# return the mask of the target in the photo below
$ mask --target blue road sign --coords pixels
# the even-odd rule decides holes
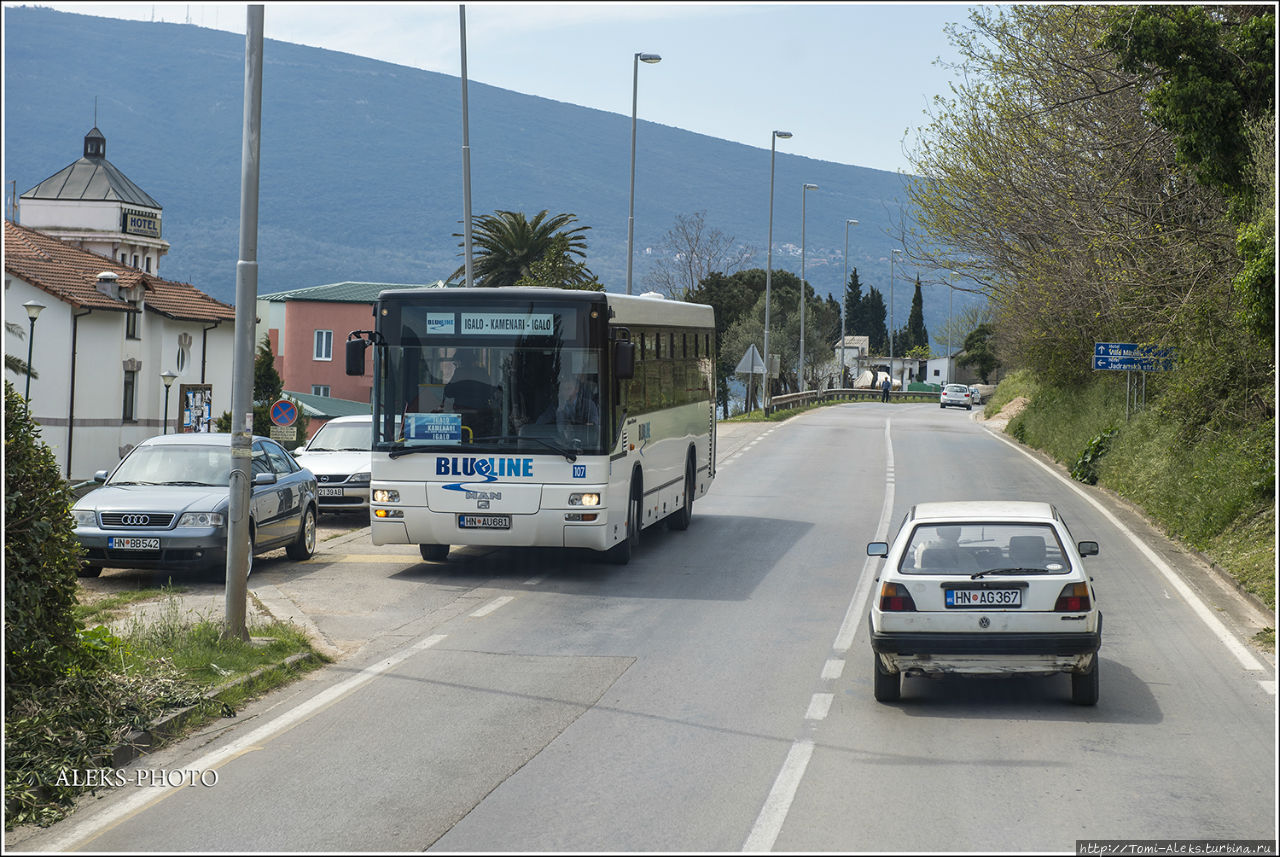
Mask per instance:
[[[1113,371],[1172,371],[1177,356],[1176,349],[1130,343],[1095,343],[1095,350],[1091,365],[1094,370]]]
[[[273,403],[270,409],[270,416],[273,423],[278,426],[289,426],[293,425],[297,418],[298,414],[296,406],[288,400],[280,399]]]

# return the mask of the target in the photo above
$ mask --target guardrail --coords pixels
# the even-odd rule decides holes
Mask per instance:
[[[855,401],[861,400],[880,401],[883,397],[882,391],[868,388],[835,388],[822,391],[807,391],[772,396],[771,409],[775,410],[824,402],[848,400]],[[891,401],[916,401],[937,402],[940,394],[938,391],[908,391],[894,390],[889,393]]]

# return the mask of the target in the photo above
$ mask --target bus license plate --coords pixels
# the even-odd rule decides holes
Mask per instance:
[[[946,608],[987,607],[1021,607],[1021,589],[949,589],[945,591]]]
[[[511,517],[507,515],[458,515],[458,527],[465,529],[511,529]]]
[[[318,496],[323,497],[340,497],[344,496],[344,489],[340,487],[318,487]]]
[[[108,548],[116,550],[160,550],[160,538],[129,537],[108,537]]]

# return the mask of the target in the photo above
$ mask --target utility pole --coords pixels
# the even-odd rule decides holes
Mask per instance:
[[[231,458],[227,558],[226,562],[224,639],[248,639],[246,624],[247,578],[251,555],[249,515],[252,488],[253,378],[254,339],[258,276],[257,251],[263,59],[264,5],[251,5],[247,9],[239,248],[236,276],[236,311],[233,362],[231,419]]]

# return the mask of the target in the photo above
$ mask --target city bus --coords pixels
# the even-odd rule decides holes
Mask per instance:
[[[625,296],[595,291],[508,287],[385,290],[376,301],[374,330],[350,332],[346,348],[347,374],[363,375],[371,348],[373,426],[370,512],[373,544],[418,544],[424,560],[445,560],[452,545],[545,546],[592,549],[619,564],[628,563],[644,529],[663,521],[677,531],[689,527],[694,501],[708,492],[715,474],[714,315],[712,307],[666,299],[659,295]]]

